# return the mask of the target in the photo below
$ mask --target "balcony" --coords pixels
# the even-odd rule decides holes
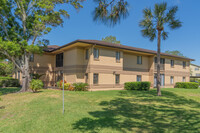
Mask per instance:
[[[165,70],[165,64],[160,64],[160,70]],[[157,70],[157,63],[155,63],[154,68],[154,70]]]

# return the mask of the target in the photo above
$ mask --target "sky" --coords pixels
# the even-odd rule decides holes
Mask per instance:
[[[186,56],[190,58],[195,59],[194,64],[200,65],[200,10],[199,6],[200,4],[200,0],[165,0],[167,1],[159,0],[127,0],[129,3],[129,16],[118,24],[112,28],[101,23],[94,22],[92,13],[96,5],[93,0],[87,0],[82,3],[83,8],[78,11],[71,7],[67,5],[66,9],[70,15],[70,19],[64,19],[64,23],[62,27],[58,27],[54,28],[49,34],[44,36],[44,38],[49,40],[51,45],[57,45],[61,46],[68,43],[78,39],[83,39],[100,40],[104,37],[111,35],[116,36],[117,40],[121,41],[121,44],[129,46],[154,50],[157,50],[157,40],[151,42],[148,38],[144,38],[141,33],[141,27],[139,27],[139,23],[143,17],[142,10],[147,7],[153,8],[155,3],[167,2],[169,7],[177,5],[179,9],[177,13],[177,18],[179,18],[182,23],[182,27],[178,29],[174,30],[166,29],[167,32],[169,32],[169,36],[167,40],[161,40],[161,51],[164,52],[167,50],[178,50]]]

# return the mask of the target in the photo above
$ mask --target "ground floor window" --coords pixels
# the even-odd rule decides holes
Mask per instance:
[[[99,76],[99,74],[95,73],[93,75],[93,84],[98,84]]]
[[[120,76],[121,75],[117,74],[115,76],[115,84],[119,84],[120,82]]]
[[[170,83],[173,84],[174,84],[174,77],[172,75],[170,78]]]
[[[185,82],[185,78],[184,76],[182,81]]]
[[[165,84],[165,75],[164,74],[160,74],[160,78],[161,86],[164,86]],[[154,87],[158,86],[157,85],[157,74],[155,74],[154,77]]]
[[[142,80],[142,76],[141,75],[137,75],[137,82],[141,82]]]
[[[18,80],[20,80],[20,71],[18,71]]]
[[[88,73],[86,73],[85,76],[85,83],[88,83]]]

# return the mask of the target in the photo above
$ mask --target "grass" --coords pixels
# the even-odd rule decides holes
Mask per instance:
[[[200,132],[200,89],[162,89],[162,97],[156,97],[156,90],[144,91],[110,91],[88,92],[69,92],[65,91],[65,112],[63,116],[62,111],[62,91],[58,90],[42,90],[38,93],[17,93],[7,94],[14,91],[19,88],[5,88],[0,90],[0,92],[3,91],[2,101],[0,101],[0,132],[7,133],[22,133],[20,132],[29,133],[33,133],[37,132],[42,133],[52,133],[56,132],[61,133],[71,132],[69,133],[89,132],[93,133],[98,132],[103,133],[126,132],[160,132],[158,133],[167,132],[186,132],[190,133],[195,132]],[[6,93],[4,90],[10,90]]]

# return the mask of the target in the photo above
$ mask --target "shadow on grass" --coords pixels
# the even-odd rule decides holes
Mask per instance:
[[[86,117],[81,119],[73,124],[73,128],[82,132],[99,132],[103,129],[108,129],[117,131],[122,132],[128,132],[126,131],[135,132],[160,132],[158,133],[167,132],[200,132],[200,111],[192,108],[199,108],[200,103],[192,100],[188,100],[183,97],[179,96],[167,91],[163,91],[163,95],[167,97],[159,97],[155,96],[154,92],[148,91],[149,92],[126,91],[122,91],[118,94],[123,97],[108,101],[103,101],[98,105],[103,106],[103,110],[90,112],[89,113],[91,117]],[[182,107],[187,105],[187,108]],[[173,105],[177,105],[176,107]]]
[[[5,95],[11,93],[15,93],[19,91],[20,89],[21,88],[13,87],[8,87],[4,88],[0,88],[0,94]]]

